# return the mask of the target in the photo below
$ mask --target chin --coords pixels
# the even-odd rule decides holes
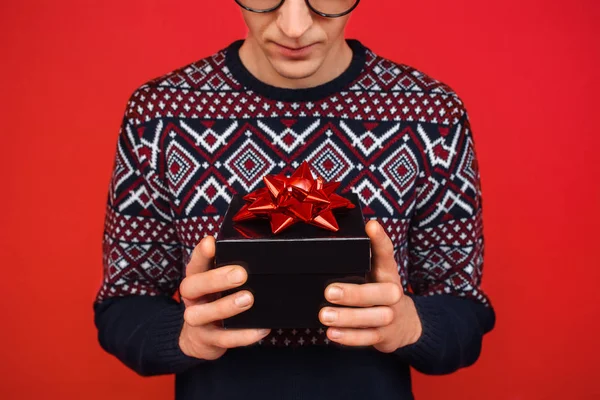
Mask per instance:
[[[291,79],[296,80],[308,78],[315,74],[321,64],[318,60],[278,60],[271,63],[278,74],[287,79]]]

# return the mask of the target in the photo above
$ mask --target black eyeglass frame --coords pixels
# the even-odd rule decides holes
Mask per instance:
[[[335,14],[328,14],[321,12],[316,9],[311,5],[309,0],[304,0],[308,8],[315,13],[320,16],[327,18],[336,18],[344,16],[348,14],[354,10],[359,4],[360,0],[356,0],[355,4],[348,10],[341,13]],[[242,4],[241,0],[234,0],[239,6],[248,11],[256,13],[266,13],[274,11],[281,7],[286,0],[280,0],[279,4],[269,9],[263,10],[259,10],[248,7]]]

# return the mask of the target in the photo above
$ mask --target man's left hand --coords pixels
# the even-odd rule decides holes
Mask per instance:
[[[372,346],[383,353],[389,353],[417,341],[422,334],[422,326],[412,299],[403,292],[392,242],[381,225],[373,220],[366,223],[366,231],[371,241],[372,264],[371,273],[371,282],[362,284],[333,283],[325,289],[325,299],[334,304],[359,308],[337,307],[324,307],[319,314],[320,321],[328,326],[327,337],[334,342],[349,346]]]

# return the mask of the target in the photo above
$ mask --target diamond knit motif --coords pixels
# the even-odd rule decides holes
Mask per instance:
[[[404,289],[418,295],[451,294],[485,303],[489,301],[480,288],[484,248],[479,170],[469,118],[463,102],[450,87],[409,66],[384,59],[365,47],[362,61],[351,80],[335,91],[304,99],[280,96],[278,91],[262,91],[245,78],[227,48],[140,86],[130,97],[121,126],[108,197],[103,244],[104,281],[96,300],[128,295],[172,296],[176,291],[194,246],[206,235],[216,236],[233,194],[247,195],[258,187],[264,175],[291,174],[304,161],[325,180],[340,182],[337,193],[357,193],[366,219],[378,219],[394,243],[394,253]],[[263,346],[299,347],[330,344],[323,329],[300,328],[274,331],[259,343]]]

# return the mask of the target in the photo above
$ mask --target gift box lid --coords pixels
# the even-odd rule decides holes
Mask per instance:
[[[370,240],[365,231],[365,221],[358,196],[352,192],[343,196],[350,200],[356,207],[334,212],[339,229],[335,232],[300,221],[276,235],[272,232],[269,220],[259,219],[233,222],[232,218],[245,203],[241,195],[234,195],[225,216],[216,239],[216,265],[220,266],[234,263],[243,265],[252,273],[330,273],[334,272],[353,273],[364,273],[370,271]],[[256,261],[259,257],[263,262],[252,262],[248,265],[244,265],[247,259]],[[323,264],[333,264],[324,271]],[[263,261],[272,258],[273,262]],[[286,263],[283,269],[281,263]]]

